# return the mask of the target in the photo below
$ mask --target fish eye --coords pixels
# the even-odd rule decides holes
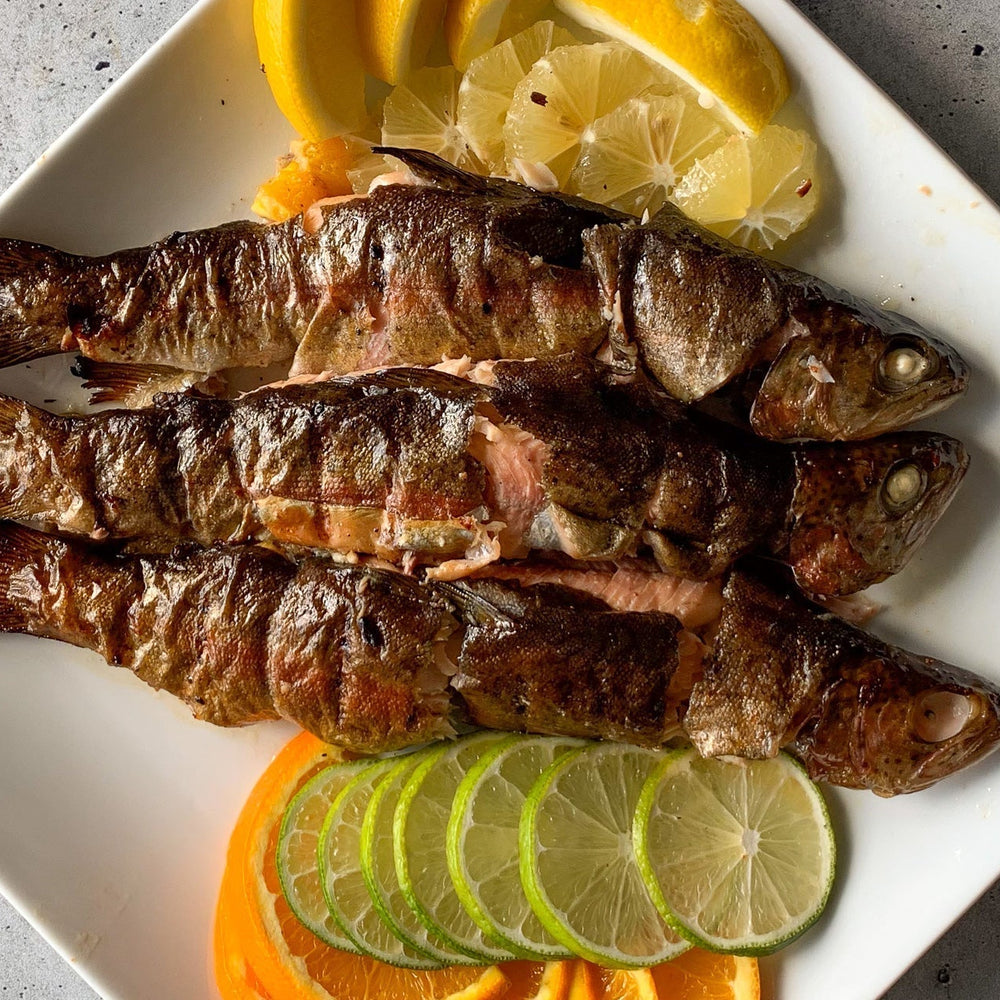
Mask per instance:
[[[889,391],[899,392],[912,387],[936,374],[938,366],[936,355],[928,356],[928,350],[917,339],[893,340],[881,357],[878,364],[878,379],[881,387]]]
[[[901,514],[911,509],[926,492],[928,482],[926,474],[921,467],[910,461],[895,463],[886,475],[881,488],[881,499],[884,507],[890,514]]]
[[[928,743],[939,743],[958,735],[974,714],[974,703],[969,697],[957,692],[942,690],[924,691],[913,703],[912,728],[917,738]]]

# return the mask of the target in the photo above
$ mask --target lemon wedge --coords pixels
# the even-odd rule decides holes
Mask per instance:
[[[450,0],[445,16],[445,37],[452,64],[463,72],[473,59],[485,52],[497,42],[529,26],[536,21],[549,0]]]
[[[302,137],[315,141],[355,130],[365,121],[364,74],[355,17],[354,3],[349,0],[326,0],[322,4],[310,0],[254,0],[253,17],[259,59],[278,107]]]
[[[718,117],[700,107],[696,101],[682,95],[648,92],[624,103],[618,108],[599,119],[583,133],[580,157],[569,178],[569,190],[591,200],[640,216],[645,212],[653,214],[662,206],[680,178],[692,168],[698,158],[706,156],[722,145],[730,131]]]
[[[717,150],[697,162],[678,184],[673,193],[673,201],[689,216],[725,238],[754,250],[769,250],[805,225],[817,209],[819,200],[816,181],[816,146],[809,134],[772,124],[756,136],[733,135]]]
[[[579,154],[582,133],[596,120],[652,86],[665,82],[665,72],[634,50],[613,42],[558,47],[538,60],[516,86],[503,128],[508,166],[526,165],[533,169],[546,167],[560,187],[564,187]]]
[[[539,58],[556,47],[575,44],[573,35],[549,21],[541,21],[494,46],[471,61],[461,81],[458,102],[458,125],[473,151],[493,173],[503,172],[505,160],[503,126],[516,86]]]
[[[722,112],[741,130],[755,133],[764,127],[789,95],[789,84],[782,57],[754,18],[734,0],[555,0],[557,7],[579,23],[632,46],[663,65],[696,89],[706,105],[718,104]]]
[[[443,19],[447,0],[363,0],[357,4],[357,22],[364,68],[373,76],[392,85],[398,84],[414,70],[423,66],[435,35]]]
[[[383,109],[382,141],[384,145],[422,149],[436,154],[459,167],[476,172],[483,172],[482,165],[471,151],[457,124],[458,89],[460,76],[452,66],[439,67],[426,67],[413,73],[406,82],[395,87],[386,98]]]

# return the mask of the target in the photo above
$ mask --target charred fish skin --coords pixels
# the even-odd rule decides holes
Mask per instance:
[[[266,719],[288,718],[325,740],[362,752],[378,752],[453,734],[440,643],[456,627],[448,605],[407,576],[370,569],[341,568],[321,559],[294,564],[280,556],[257,548],[186,549],[164,557],[115,554],[8,524],[0,527],[0,629],[58,639],[99,652],[108,663],[128,669],[147,684],[184,700],[197,718],[222,726],[243,725]]]
[[[851,788],[866,788],[884,797],[920,790],[990,753],[1000,742],[1000,688],[961,669],[893,647],[813,605],[790,587],[774,587],[760,575],[735,569],[723,590],[723,611],[703,677],[694,685],[683,725],[686,733],[702,755],[769,758],[785,746],[801,760],[812,778]]]
[[[76,350],[94,361],[169,366],[199,372],[292,361],[292,373],[355,372],[385,364],[435,364],[445,357],[522,357],[597,350],[607,334],[591,272],[581,268],[580,230],[617,215],[585,202],[570,210],[562,200],[513,185],[461,192],[444,187],[400,184],[379,187],[369,196],[324,207],[320,227],[311,232],[299,217],[277,226],[241,221],[190,233],[176,233],[152,245],[89,259],[14,240],[0,241],[0,364],[11,364],[47,354]]]
[[[666,610],[619,611],[592,595],[588,588],[484,579],[452,584],[422,583],[398,573],[310,557],[297,564],[259,548],[181,548],[167,556],[128,556],[8,524],[0,527],[0,630],[49,637],[92,649],[151,685],[183,699],[199,719],[227,727],[282,717],[299,724],[322,739],[370,754],[453,735],[457,719],[515,731],[614,739],[655,747],[685,733],[702,754],[766,758],[783,746],[799,757],[813,778],[886,796],[919,790],[977,761],[1000,742],[1000,688],[959,669],[890,646],[814,606],[789,588],[775,588],[760,573],[735,570],[727,582],[713,650],[706,663],[702,643]]]
[[[486,728],[578,737],[621,740],[645,746],[661,746],[678,733],[682,703],[701,662],[702,645],[671,614],[659,612],[613,612],[601,601],[557,585],[539,584],[524,589],[510,582],[485,579],[438,586],[455,602],[465,630],[451,686],[460,696],[471,721]]]
[[[235,401],[163,395],[149,409],[112,411],[81,417],[57,417],[15,399],[0,398],[0,517],[52,523],[64,532],[143,541],[256,542],[327,551],[347,560],[373,554],[410,570],[423,563],[437,579],[454,579],[497,560],[550,550],[580,561],[614,560],[649,551],[666,573],[698,579],[712,578],[747,553],[769,553],[791,565],[801,586],[820,596],[848,595],[899,570],[941,515],[960,483],[967,459],[958,441],[918,432],[870,442],[789,447],[761,440],[684,407],[641,378],[620,382],[614,369],[588,357],[570,356],[546,360],[496,362],[484,383],[429,369],[392,369],[310,383],[265,387]]]
[[[235,401],[186,396],[160,396],[148,409],[107,411],[82,417],[59,417],[12,398],[0,398],[0,451],[6,462],[0,474],[0,513],[3,517],[52,521],[63,531],[104,538],[240,543],[278,538],[286,543],[374,551],[373,534],[388,511],[402,524],[439,524],[434,543],[448,555],[447,528],[482,503],[482,472],[468,454],[474,407],[481,393],[472,383],[418,370],[405,379],[395,373],[257,391]]]
[[[130,249],[100,257],[81,257],[14,240],[0,240],[0,364],[11,364],[50,354],[76,350],[97,360],[167,366],[203,373],[237,365],[266,366],[291,357],[305,327],[321,306],[321,294],[302,267],[308,261],[313,238],[294,225],[271,227],[241,220],[198,232],[176,233],[147,247]]]
[[[793,482],[792,462],[785,452],[720,425],[710,425],[638,381],[616,385],[613,369],[587,358],[572,356],[546,361],[497,363],[491,387],[426,369],[394,369],[314,383],[260,389],[235,401],[179,396],[159,397],[150,409],[112,411],[81,417],[58,417],[18,400],[0,397],[0,516],[53,523],[62,531],[104,538],[238,543],[255,541],[324,549],[345,556],[373,554],[401,564],[414,559],[434,565],[436,576],[454,575],[504,554],[496,534],[520,518],[515,553],[532,549],[561,551],[579,560],[618,558],[648,546],[666,571],[703,578],[718,574],[742,553],[764,545],[784,528]],[[500,449],[529,448],[543,456],[535,463],[488,458],[482,429],[501,435]],[[531,481],[510,486],[500,478],[519,465]],[[501,490],[516,494],[501,506]]]
[[[650,548],[663,571],[702,580],[719,574],[741,555],[769,543],[784,530],[794,481],[791,453],[696,413],[668,397],[642,377],[622,383],[612,367],[588,358],[572,357],[528,362],[502,361],[493,366],[494,384],[491,401],[505,421],[527,430],[547,444],[542,480],[546,507],[536,518],[535,531],[559,535],[564,552],[587,558],[619,558],[632,552],[639,543]]]
[[[755,434],[774,440],[859,440],[893,431],[954,401],[968,388],[969,368],[956,350],[923,330],[914,320],[878,309],[823,281],[735,246],[697,225],[668,203],[652,220],[642,226],[601,225],[583,235],[588,261],[599,276],[606,312],[618,307],[622,322],[612,339],[636,345],[641,363],[670,394],[685,402],[697,401],[721,389],[737,377],[759,367],[765,371],[750,408],[749,423]]]
[[[763,438],[845,440],[886,434],[953,401],[968,385],[968,368],[956,352],[911,321],[874,308],[821,281],[728,244],[667,206],[647,224],[579,198],[541,193],[507,180],[477,178],[424,151],[378,148],[404,162],[421,183],[383,185],[366,197],[323,207],[316,227],[295,219],[275,227],[241,221],[98,258],[79,258],[30,243],[0,240],[0,365],[72,349],[95,361],[181,368],[199,372],[292,361],[292,373],[350,372],[391,364],[434,364],[444,357],[551,357],[570,350],[594,354],[608,338],[621,358],[635,356],[670,393],[682,401],[699,400],[758,367],[766,372],[750,407],[750,426]]]

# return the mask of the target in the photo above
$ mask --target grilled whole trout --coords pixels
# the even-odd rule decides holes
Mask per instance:
[[[538,192],[510,181],[467,174],[422,151],[384,149],[404,161],[418,182],[382,185],[367,196],[324,206],[314,226],[299,218],[275,227],[240,221],[96,258],[78,257],[35,244],[0,240],[0,365],[63,351],[78,351],[92,361],[174,367],[201,372],[290,361],[292,373],[351,372],[391,364],[434,364],[444,357],[551,357],[569,350],[592,354],[608,342],[621,363],[639,361],[672,395],[685,402],[703,399],[739,379],[750,402],[748,420],[756,433],[767,438],[861,439],[892,431],[947,404],[966,389],[969,371],[958,353],[908,319],[876,308],[816,278],[739,249],[698,226],[669,205],[647,223],[580,199]]]
[[[457,374],[425,369],[391,369],[325,381],[267,387],[235,400],[161,395],[149,409],[110,411],[83,417],[58,417],[17,400],[0,397],[0,517],[48,522],[64,532],[142,541],[253,542],[323,549],[344,558],[373,554],[409,570],[426,563],[430,578],[455,579],[502,558],[552,551],[579,560],[606,560],[650,553],[665,572],[702,579],[717,575],[746,552],[766,552],[791,565],[800,585],[815,595],[847,595],[898,572],[950,502],[968,465],[965,450],[958,441],[938,434],[905,432],[868,442],[786,446],[763,441],[683,407],[641,378],[619,383],[613,368],[579,355],[540,361],[502,361]]]
[[[576,586],[487,579],[440,584],[366,566],[339,566],[317,556],[294,563],[260,548],[180,549],[169,555],[135,557],[5,524],[0,529],[0,630],[46,636],[88,648],[185,701],[199,719],[228,727],[283,716],[326,740],[368,754],[447,736],[468,723],[503,730],[619,740],[655,747],[687,734],[702,753],[766,757],[787,746],[815,778],[890,795],[922,788],[986,755],[1000,741],[1000,689],[953,667],[903,652],[737,569],[721,593],[721,618],[707,664],[702,643],[673,613],[678,589],[660,589],[661,603],[633,611],[634,589],[609,587],[604,570],[581,574]],[[720,599],[715,585],[702,585],[705,607]]]

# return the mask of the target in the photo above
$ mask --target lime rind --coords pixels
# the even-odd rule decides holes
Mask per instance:
[[[442,948],[407,903],[400,889],[393,853],[392,822],[399,796],[411,773],[427,753],[426,749],[397,762],[375,788],[362,820],[360,861],[362,874],[376,911],[396,937],[415,950],[424,953],[444,964],[453,965],[472,964],[469,957],[452,949]]]
[[[572,958],[574,953],[547,932],[535,913],[523,890],[518,861],[518,821],[530,788],[517,787],[500,770],[516,756],[544,754],[545,763],[533,774],[531,785],[553,759],[574,746],[584,746],[583,741],[560,737],[512,735],[486,752],[469,771],[457,789],[447,830],[447,861],[454,886],[465,909],[486,934],[520,957],[540,961]],[[490,870],[490,889],[484,893],[483,882],[471,871],[468,854],[479,837],[479,850],[488,849],[492,857],[492,866],[480,858],[477,868]],[[488,783],[490,788],[490,818],[487,830],[474,816],[477,797]],[[504,913],[500,914],[490,900],[503,899]],[[505,814],[515,813],[513,824],[505,821]],[[512,878],[506,877],[508,869],[512,869]]]
[[[286,807],[279,832],[276,854],[277,871],[283,894],[293,913],[300,922],[325,943],[342,950],[359,953],[359,949],[335,921],[326,903],[316,863],[316,854],[323,822],[336,795],[361,772],[371,766],[370,760],[338,762],[318,773],[299,790]],[[299,864],[299,858],[305,859],[305,866]]]
[[[550,934],[577,955],[597,964],[621,968],[639,968],[669,960],[690,946],[665,926],[646,891],[632,855],[631,821],[642,784],[658,759],[654,751],[618,744],[598,743],[561,755],[541,776],[528,794],[518,831],[522,885],[537,915]],[[584,781],[585,795],[568,794],[556,786]],[[615,783],[610,785],[601,777],[601,769],[615,773]],[[572,860],[567,855],[575,852],[580,856]]]
[[[502,734],[483,730],[452,743],[435,748],[415,769],[400,795],[393,821],[394,853],[399,881],[404,897],[419,919],[436,937],[450,947],[486,964],[512,960],[516,956],[485,932],[466,911],[451,880],[446,860],[445,833],[455,790],[451,788],[444,769],[472,754],[467,766],[471,767],[483,752],[495,742],[507,738]]]
[[[830,895],[836,866],[835,844],[826,803],[799,763],[784,753],[769,761],[736,761],[703,759],[691,748],[672,752],[650,776],[640,796],[633,825],[634,849],[648,892],[664,919],[680,934],[696,945],[712,951],[744,955],[768,954],[796,939],[819,918]],[[661,802],[667,782],[691,775],[697,769],[701,785],[683,790],[685,809],[669,811]],[[767,905],[770,926],[735,933],[734,923],[751,921]],[[712,775],[713,769],[741,768],[738,782],[729,774]],[[664,836],[668,816],[674,828],[688,827],[679,834]],[[775,815],[784,803],[795,816]],[[684,848],[685,835],[693,850]]]
[[[396,966],[418,970],[441,969],[442,963],[403,943],[380,917],[371,900],[360,867],[360,837],[364,813],[376,786],[398,762],[391,758],[378,761],[365,769],[340,792],[327,814],[320,836],[317,856],[323,893],[333,918],[361,954]]]

